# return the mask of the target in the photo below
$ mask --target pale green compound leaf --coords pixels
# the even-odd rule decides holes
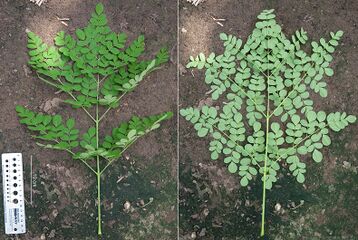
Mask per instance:
[[[321,38],[318,42],[309,40],[307,32],[301,28],[294,32],[293,36],[286,36],[277,22],[274,9],[261,11],[254,29],[245,42],[233,35],[222,32],[219,36],[223,43],[225,50],[221,53],[212,53],[207,57],[200,53],[198,57],[191,57],[187,67],[196,68],[205,70],[205,82],[209,87],[214,107],[203,107],[202,111],[190,107],[180,110],[180,115],[193,124],[200,137],[209,136],[212,140],[209,147],[212,159],[223,159],[224,163],[228,165],[228,172],[238,172],[241,186],[248,186],[256,174],[263,182],[263,193],[268,189],[272,189],[278,178],[286,176],[281,172],[283,168],[288,168],[299,183],[305,183],[306,159],[303,155],[312,155],[313,162],[321,162],[323,158],[323,147],[330,145],[333,140],[329,134],[329,129],[338,132],[356,121],[356,117],[343,112],[326,113],[318,110],[315,104],[313,94],[323,98],[328,97],[327,77],[332,77],[334,73],[332,63],[335,50],[343,34],[343,31],[332,32],[329,39]],[[216,101],[226,96],[221,103]],[[261,215],[265,216],[264,207]],[[311,44],[312,48],[306,47]]]

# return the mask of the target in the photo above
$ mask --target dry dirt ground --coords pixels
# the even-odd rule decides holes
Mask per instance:
[[[28,233],[18,237],[23,239],[96,239],[96,213],[94,197],[96,193],[93,177],[83,166],[71,160],[67,154],[38,148],[25,129],[18,124],[14,108],[16,104],[23,104],[41,112],[55,98],[64,97],[53,94],[53,90],[39,81],[27,66],[26,29],[34,31],[50,44],[57,31],[63,30],[73,33],[77,26],[84,26],[97,1],[51,1],[40,7],[21,0],[5,0],[0,3],[1,34],[0,93],[1,106],[0,131],[0,152],[20,151],[24,154],[26,181],[26,195],[28,201],[30,184],[34,187],[34,201],[32,205],[27,203]],[[217,35],[221,32],[234,34],[245,39],[253,28],[258,13],[265,9],[275,8],[277,17],[286,34],[291,34],[302,26],[314,40],[341,28],[345,33],[332,65],[336,73],[329,81],[329,98],[316,103],[316,108],[328,111],[340,110],[358,115],[356,91],[358,70],[354,67],[357,60],[357,21],[358,3],[354,1],[299,1],[279,0],[263,1],[207,0],[198,7],[194,7],[182,0],[180,6],[180,64],[185,65],[190,55],[223,50]],[[325,153],[325,163],[310,166],[305,185],[302,186],[287,178],[277,184],[278,188],[268,194],[268,239],[358,239],[356,203],[358,194],[357,183],[358,150],[357,145],[357,126],[352,126],[341,133],[333,135],[334,143]],[[176,140],[176,122],[172,120],[164,124],[162,128],[138,142],[126,155],[126,159],[110,170],[104,178],[104,239],[176,239],[176,160],[175,156]],[[239,188],[239,179],[228,173],[223,163],[210,161],[207,149],[208,141],[198,138],[190,125],[181,119],[180,130],[180,239],[257,239],[260,220],[261,185],[257,182],[249,189]],[[115,31],[125,31],[132,39],[140,33],[145,33],[149,55],[165,45],[172,49],[176,42],[176,5],[169,1],[149,0],[103,1],[111,28]],[[162,69],[150,75],[137,90],[123,100],[120,110],[109,114],[102,133],[107,132],[121,120],[127,120],[131,114],[146,115],[176,109],[176,65],[170,62]],[[205,93],[209,90],[203,81],[203,71],[185,72],[181,67],[182,73],[180,83],[180,107],[186,107],[209,102]],[[66,116],[73,116],[84,126],[91,124],[85,115],[64,105],[50,111]],[[30,154],[34,159],[34,181],[30,183],[29,164]],[[59,22],[55,16],[71,18],[68,28]],[[220,27],[212,17],[226,19]],[[283,211],[275,212],[274,207],[279,202]],[[123,211],[125,201],[130,203],[129,211]],[[2,227],[4,210],[0,209],[0,222]],[[0,239],[16,239],[1,235]],[[148,205],[144,208],[139,207],[144,203]]]
[[[73,0],[59,1],[51,0],[39,7],[25,0],[5,0],[0,2],[0,54],[1,58],[0,67],[0,152],[23,152],[26,180],[25,189],[26,199],[29,203],[30,185],[33,184],[33,204],[26,204],[28,232],[15,239],[97,239],[96,208],[94,199],[96,195],[95,178],[84,166],[70,158],[67,153],[40,149],[31,138],[29,132],[19,124],[15,111],[15,104],[25,105],[36,111],[49,111],[68,117],[73,116],[83,129],[91,124],[86,115],[63,104],[55,107],[57,98],[63,99],[65,95],[55,95],[54,90],[37,79],[35,74],[27,66],[27,41],[26,28],[41,36],[46,43],[51,44],[56,33],[62,30],[73,34],[76,28],[85,26],[98,1],[85,1]],[[104,206],[103,215],[103,239],[174,239],[176,235],[176,117],[163,124],[161,128],[140,140],[106,174],[102,180]],[[142,0],[123,1],[103,1],[109,24],[113,31],[127,33],[130,41],[140,34],[144,34],[146,38],[146,57],[150,58],[163,46],[167,46],[170,50],[175,49],[176,39],[176,5],[162,0]],[[119,109],[110,113],[102,123],[102,134],[108,133],[123,120],[127,120],[133,115],[146,116],[176,109],[176,64],[170,62],[161,69],[149,75],[134,92],[125,96]],[[33,182],[30,183],[30,155],[34,158]],[[56,18],[70,18],[67,27]],[[0,216],[0,226],[3,227],[3,211],[1,203]],[[0,233],[0,239],[11,239]],[[124,212],[124,205],[127,201],[128,210]]]
[[[332,66],[336,74],[327,80],[329,87],[329,97],[320,102],[318,97],[315,102],[315,108],[327,111],[345,111],[352,114],[358,115],[358,83],[358,70],[356,66],[358,59],[358,31],[357,24],[358,2],[353,0],[342,1],[338,0],[308,0],[302,1],[274,0],[266,1],[208,0],[194,8],[183,0],[180,5],[180,62],[181,66],[180,89],[180,107],[196,106],[211,102],[206,93],[210,89],[204,82],[204,71],[193,70],[192,72],[183,68],[191,55],[196,55],[201,52],[208,54],[212,52],[221,53],[223,46],[218,34],[224,32],[246,39],[253,29],[258,14],[264,9],[275,9],[277,20],[281,25],[285,34],[290,35],[296,30],[302,27],[307,31],[310,39],[318,41],[320,37],[328,37],[330,31],[344,30],[345,34],[340,45],[334,55]],[[337,134],[332,134],[333,144],[324,151],[325,159],[322,164],[309,164],[306,182],[303,186],[288,178],[279,181],[275,189],[268,193],[267,226],[267,239],[358,239],[358,214],[356,206],[358,193],[357,184],[358,151],[357,147],[358,129],[356,124]],[[208,140],[197,137],[191,124],[180,118],[180,234],[182,239],[258,239],[260,225],[261,183],[256,183],[248,189],[240,188],[239,178],[228,172],[223,162],[210,160],[208,148]],[[212,19],[226,19],[221,26]],[[275,204],[280,204],[281,209],[278,213],[274,211]]]

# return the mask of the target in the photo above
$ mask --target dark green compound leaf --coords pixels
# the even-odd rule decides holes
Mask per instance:
[[[108,27],[106,18],[104,11],[103,4],[97,4],[96,9],[86,27],[75,31],[76,39],[62,31],[57,34],[54,40],[56,47],[49,47],[42,42],[41,38],[32,32],[28,32],[28,45],[30,58],[29,65],[39,73],[43,81],[60,90],[73,95],[77,98],[68,98],[65,102],[72,105],[75,108],[89,108],[97,103],[97,81],[105,82],[101,85],[99,91],[103,96],[110,95],[117,97],[128,91],[132,91],[143,78],[147,74],[169,60],[169,55],[166,48],[162,48],[158,53],[153,60],[138,60],[145,50],[144,37],[142,34],[126,48],[127,35],[123,33],[116,34]],[[148,72],[148,65],[152,68]],[[112,105],[113,108],[118,105]]]
[[[21,123],[34,133],[33,137],[41,142],[36,143],[41,147],[66,151],[72,155],[73,159],[80,159],[97,177],[98,186],[100,186],[101,175],[135,140],[149,132],[160,127],[161,122],[173,116],[170,112],[143,118],[133,117],[131,121],[121,124],[120,127],[114,129],[112,135],[106,136],[102,142],[99,133],[100,122],[110,109],[118,107],[120,99],[126,94],[134,90],[137,85],[151,72],[157,69],[169,60],[169,54],[166,48],[160,49],[153,59],[144,60],[143,54],[145,50],[144,36],[142,35],[127,45],[127,35],[123,33],[115,33],[110,29],[104,10],[103,3],[98,3],[86,27],[75,30],[73,36],[62,31],[58,33],[54,39],[55,46],[49,46],[43,42],[39,36],[32,32],[28,32],[29,66],[35,70],[39,79],[69,96],[64,102],[70,104],[74,108],[81,108],[96,125],[87,129],[78,143],[79,130],[75,128],[75,122],[72,118],[64,119],[59,115],[52,116],[33,112],[21,106],[16,108]],[[101,235],[101,220],[98,216],[98,234]],[[100,216],[101,214],[101,204],[97,205]],[[98,198],[99,203],[101,194],[99,191]],[[102,112],[102,106],[106,107]]]
[[[343,33],[342,31],[330,34],[330,40],[322,39],[311,42],[312,52],[307,54],[303,49],[305,45],[310,43],[306,32],[302,29],[297,30],[291,37],[286,37],[282,31],[281,26],[276,23],[274,10],[264,10],[258,17],[256,27],[245,43],[235,36],[223,33],[218,37],[223,41],[224,49],[223,54],[211,53],[208,57],[201,53],[195,57],[190,57],[187,68],[205,69],[205,83],[209,85],[212,99],[217,100],[222,95],[226,94],[223,108],[204,106],[200,109],[189,107],[180,110],[180,115],[193,124],[199,137],[208,137],[212,138],[209,148],[213,160],[219,159],[222,155],[230,173],[238,174],[241,178],[240,184],[246,187],[258,171],[269,190],[276,181],[282,164],[286,161],[293,176],[302,184],[305,180],[306,164],[300,161],[301,155],[309,154],[315,162],[323,162],[323,153],[322,148],[331,144],[330,130],[339,131],[356,121],[356,117],[345,113],[326,113],[322,111],[315,112],[310,90],[322,97],[328,97],[327,84],[325,78],[333,76],[334,71],[330,64],[333,59],[332,55]],[[266,161],[266,177],[264,178],[264,167]],[[267,131],[265,121],[269,124]],[[245,109],[246,115],[241,114]],[[243,122],[249,123],[244,126]]]
[[[65,124],[62,121],[62,117],[59,115],[50,116],[52,115],[44,115],[40,113],[36,113],[28,109],[18,105],[16,108],[17,113],[20,119],[20,123],[26,125],[28,129],[32,131],[36,135],[32,135],[33,138],[47,142],[50,142],[50,144],[45,144],[46,148],[52,148],[62,150],[69,150],[78,147],[78,135],[79,131],[74,128],[76,122],[72,119],[68,119]]]
[[[110,95],[105,95],[103,99],[99,99],[99,104],[102,105],[106,105],[112,108],[114,108],[118,106],[119,106],[119,98],[113,96],[109,94]]]
[[[103,142],[101,147],[109,151],[120,150],[124,149],[134,141],[141,136],[154,130],[160,127],[161,122],[171,118],[173,114],[172,112],[166,112],[161,114],[149,116],[150,117],[141,118],[134,116],[130,121],[121,123],[118,128],[114,128],[112,131],[112,135],[108,135],[104,138],[104,142]]]
[[[159,52],[156,55],[156,63],[155,61],[156,66],[158,66],[169,61],[170,56],[169,55],[168,49],[166,48],[161,48]]]

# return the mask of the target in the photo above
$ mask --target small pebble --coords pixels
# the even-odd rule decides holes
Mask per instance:
[[[209,212],[209,209],[205,208],[203,212],[203,213],[205,217],[208,216]]]
[[[201,230],[199,234],[200,237],[202,237],[206,235],[206,228],[205,228],[201,229]]]
[[[55,236],[55,230],[51,230],[51,231],[48,237],[50,238],[54,238]]]
[[[277,203],[275,206],[275,209],[278,213],[281,209],[282,208],[280,203]]]
[[[343,167],[347,169],[351,168],[351,163],[346,161],[343,161]]]
[[[130,202],[128,201],[127,200],[124,204],[124,210],[129,210],[131,206]]]
[[[53,217],[56,218],[58,214],[58,210],[56,209],[55,208],[52,212]]]

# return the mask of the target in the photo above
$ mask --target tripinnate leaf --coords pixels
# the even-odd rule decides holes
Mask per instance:
[[[345,113],[326,113],[322,111],[315,111],[314,103],[310,96],[309,87],[315,93],[324,98],[328,96],[327,85],[323,76],[333,76],[334,71],[330,65],[333,59],[332,54],[344,32],[330,33],[331,40],[321,38],[318,42],[312,41],[312,53],[308,54],[303,51],[303,46],[308,43],[307,32],[302,29],[297,30],[290,39],[283,34],[281,27],[276,22],[273,9],[260,12],[256,26],[246,43],[234,36],[222,32],[219,37],[223,41],[224,49],[224,54],[212,53],[207,57],[202,53],[195,57],[190,57],[188,68],[205,69],[205,83],[209,85],[212,99],[217,100],[221,95],[226,94],[226,99],[221,107],[204,106],[200,109],[189,107],[180,110],[180,115],[192,123],[199,137],[212,137],[209,147],[213,161],[223,156],[229,172],[238,173],[241,178],[240,184],[245,187],[259,171],[261,178],[265,183],[266,189],[270,189],[277,180],[281,162],[286,161],[292,174],[300,184],[305,181],[306,164],[300,161],[301,155],[312,154],[312,158],[316,163],[323,160],[322,148],[331,144],[328,128],[338,132],[356,121],[356,117]]]
[[[102,142],[100,137],[100,122],[112,108],[118,107],[120,99],[126,94],[131,91],[150,73],[169,60],[169,54],[167,48],[161,48],[153,60],[141,60],[145,49],[144,35],[139,35],[132,43],[126,44],[128,36],[124,33],[114,33],[107,24],[107,20],[102,3],[98,3],[91,17],[87,26],[81,29],[76,29],[74,37],[62,31],[58,33],[54,39],[55,46],[49,46],[43,42],[39,36],[32,32],[28,33],[29,64],[36,72],[40,80],[68,95],[69,99],[62,101],[69,104],[75,109],[82,108],[94,124],[82,134],[80,144],[78,140],[79,130],[75,128],[75,122],[73,118],[64,119],[59,115],[47,115],[34,112],[21,106],[16,107],[20,122],[33,132],[32,137],[40,141],[37,145],[44,148],[63,150],[70,154],[73,159],[78,159],[82,162],[96,175],[97,185],[100,186],[101,176],[106,169],[117,159],[121,156],[124,151],[140,137],[160,127],[161,122],[172,117],[172,113],[168,112],[144,118],[133,117],[129,122],[122,123],[118,128],[113,129],[112,135],[106,136]],[[98,234],[101,235],[101,204],[98,205]],[[100,204],[101,197],[100,187],[98,187],[98,201]],[[200,59],[205,61],[205,56],[200,55]],[[94,106],[96,109],[87,109]],[[101,108],[106,105],[106,109]]]
[[[169,55],[166,49],[162,48],[153,60],[149,61],[138,59],[145,50],[144,37],[142,34],[125,49],[127,38],[125,33],[115,34],[107,25],[107,20],[104,14],[103,4],[100,3],[96,5],[96,10],[86,27],[75,31],[76,39],[62,31],[58,33],[54,40],[56,47],[49,47],[42,42],[41,38],[32,32],[28,32],[28,45],[30,58],[29,65],[40,74],[43,81],[64,92],[75,95],[76,99],[71,98],[64,101],[70,104],[75,108],[88,108],[98,103],[96,96],[98,91],[104,95],[99,98],[102,105],[104,97],[110,95],[114,98],[117,98],[128,91],[132,91],[145,76],[147,74],[169,60]],[[97,85],[98,81],[105,83],[97,90]],[[119,104],[111,104],[105,103],[111,107],[117,107]]]

